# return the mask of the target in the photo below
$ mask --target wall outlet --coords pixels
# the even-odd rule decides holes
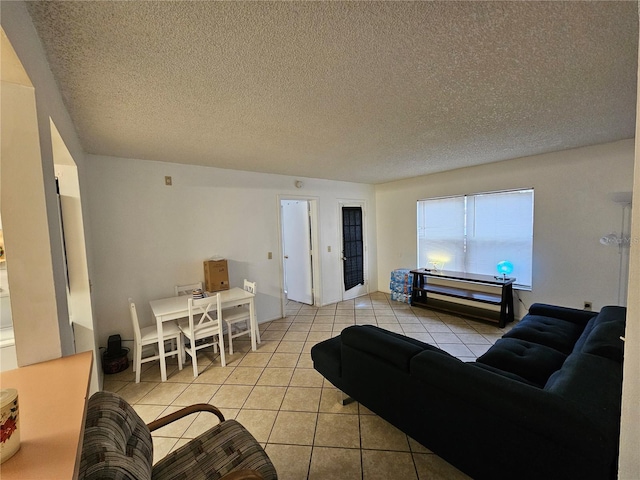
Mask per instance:
[[[591,311],[592,309],[592,302],[588,301],[585,301],[584,304],[584,310]]]
[[[165,176],[165,185],[170,186],[172,185],[172,177],[170,176]]]

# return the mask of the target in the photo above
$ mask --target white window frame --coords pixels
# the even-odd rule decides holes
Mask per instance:
[[[506,260],[514,263],[514,270],[511,276],[516,278],[515,287],[524,290],[531,290],[532,284],[534,214],[534,188],[522,188],[518,189],[422,199],[417,201],[417,268],[431,268],[489,275],[498,275],[497,266],[498,261]],[[429,209],[434,220],[434,225],[429,225],[427,218]],[[496,231],[506,232],[506,235],[496,235]],[[493,208],[500,209],[495,214]],[[504,205],[495,205],[501,201]]]

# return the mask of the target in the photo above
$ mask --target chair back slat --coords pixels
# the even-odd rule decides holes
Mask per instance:
[[[141,339],[141,332],[137,312],[136,306],[132,298],[128,299],[129,304],[131,319],[133,327],[134,332],[134,336],[136,343],[140,343]]]
[[[188,300],[190,329],[193,331],[194,327],[213,326],[217,326],[221,317],[222,319],[219,292],[214,295],[200,299],[189,298]],[[211,315],[215,314],[215,318]]]
[[[193,291],[198,289],[202,291],[203,285],[202,287],[202,282],[196,282],[191,284],[179,285],[175,285],[174,290],[175,296],[191,295]]]
[[[245,279],[244,280],[244,290],[254,294],[256,293],[256,282],[251,282]]]
[[[199,299],[188,297],[188,311],[189,315],[187,328],[181,327],[184,336],[190,340],[190,347],[185,347],[185,351],[192,356],[192,363],[194,371],[194,377],[198,376],[196,353],[198,349],[217,344],[220,348],[220,357],[222,367],[226,365],[224,353],[224,345],[221,322],[222,318],[222,312],[220,298],[220,294],[217,293],[211,296]],[[200,345],[196,345],[196,341],[208,337],[212,337],[212,343],[204,343]],[[215,311],[215,319],[213,316]]]

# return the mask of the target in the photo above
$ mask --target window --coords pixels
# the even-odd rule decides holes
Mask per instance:
[[[534,189],[508,191],[418,200],[417,206],[418,248],[418,268],[433,268],[479,274],[498,275],[497,264],[502,261],[509,261],[513,266],[513,271],[509,276],[517,278],[515,284],[521,288],[531,288],[532,279],[533,224]]]

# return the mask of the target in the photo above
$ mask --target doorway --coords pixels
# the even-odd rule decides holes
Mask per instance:
[[[342,250],[343,294],[343,300],[347,300],[368,294],[368,287],[366,261],[365,217],[364,202],[340,202]]]
[[[285,297],[285,302],[289,300],[310,305],[314,305],[314,257],[313,253],[314,223],[312,219],[312,200],[304,199],[281,199],[280,204],[280,217],[282,232],[283,289]]]
[[[79,177],[77,165],[53,121],[50,118],[52,149],[58,194],[58,202],[61,231],[62,254],[64,263],[69,320],[72,327],[76,352],[93,351],[94,359],[99,358],[91,298],[91,289],[89,275]],[[102,371],[99,367],[99,362],[94,361],[92,369],[91,392],[99,390],[102,379]]]

